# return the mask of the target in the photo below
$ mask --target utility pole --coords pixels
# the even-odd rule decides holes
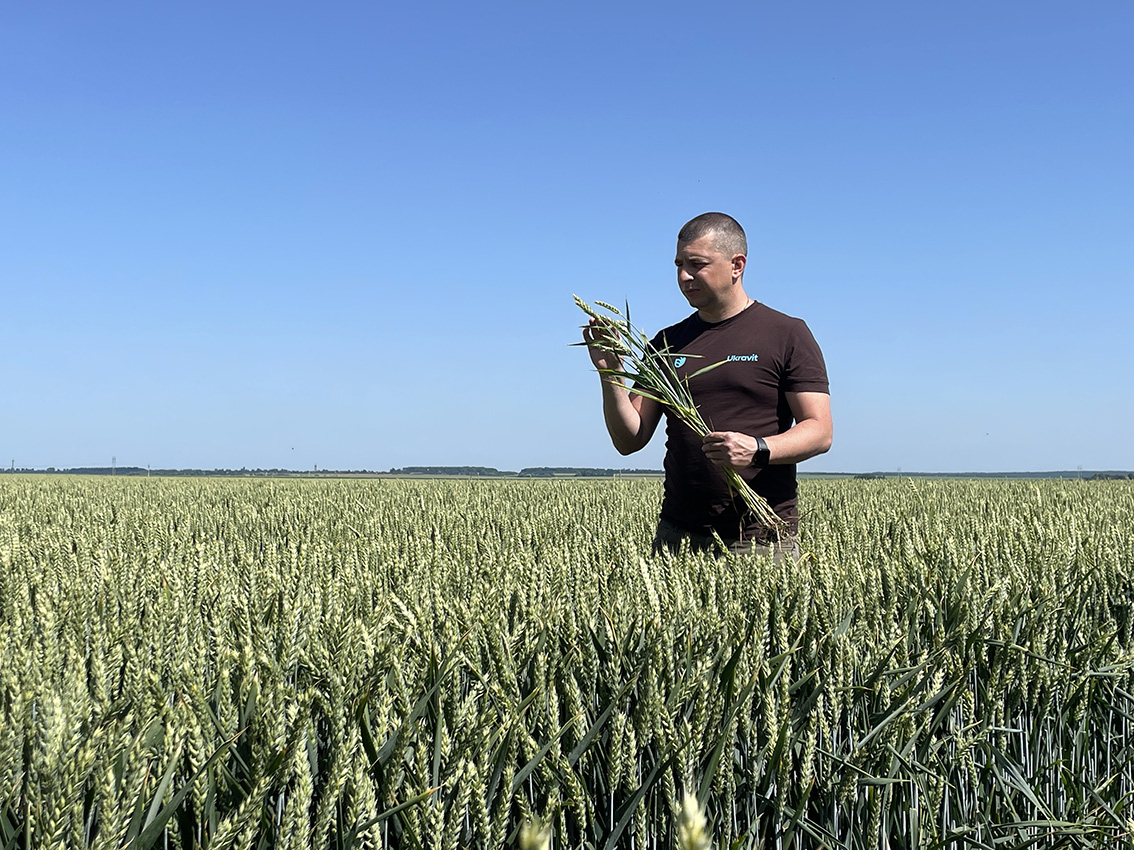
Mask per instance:
[[[112,456],[112,475],[116,475],[116,456]]]

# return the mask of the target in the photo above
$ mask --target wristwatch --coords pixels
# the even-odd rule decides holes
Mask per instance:
[[[770,457],[770,451],[765,441],[761,436],[756,438],[757,447],[752,459],[750,466],[760,468],[766,467],[769,463]]]

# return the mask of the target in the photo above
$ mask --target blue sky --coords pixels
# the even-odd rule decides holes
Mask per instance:
[[[0,461],[22,467],[120,466],[379,469],[428,464],[661,467],[662,436],[630,459],[613,452],[602,425],[598,382],[576,340],[582,318],[570,296],[630,303],[638,323],[652,331],[688,314],[672,269],[675,233],[685,220],[708,209],[731,212],[749,231],[748,291],[762,302],[807,321],[827,357],[836,427],[833,451],[802,466],[813,471],[1133,469],[1134,163],[1134,6],[1124,2],[862,3],[548,3],[10,3],[0,14],[0,372],[3,376]]]

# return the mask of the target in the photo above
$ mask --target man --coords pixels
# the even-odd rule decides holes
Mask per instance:
[[[693,398],[712,432],[702,439],[657,402],[631,392],[619,377],[602,374],[604,418],[614,446],[623,456],[637,451],[649,442],[664,413],[666,421],[665,491],[653,549],[676,551],[684,540],[696,550],[715,548],[714,532],[731,551],[798,558],[796,463],[829,450],[833,435],[828,382],[822,354],[806,324],[751,299],[742,285],[747,253],[745,232],[733,218],[722,213],[707,213],[690,220],[679,232],[675,260],[679,288],[696,313],[656,335],[653,345],[698,358],[673,361],[682,378],[718,360],[726,363],[687,381]],[[785,521],[788,529],[777,537],[758,522],[730,492],[722,468],[734,467]],[[592,319],[583,332],[593,364],[600,370],[621,368],[618,356],[601,348],[602,323]]]

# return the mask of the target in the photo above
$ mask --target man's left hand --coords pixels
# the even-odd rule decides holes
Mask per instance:
[[[702,449],[707,458],[718,467],[740,469],[750,466],[757,449],[756,438],[737,432],[726,431],[724,432],[712,432],[703,437]]]

